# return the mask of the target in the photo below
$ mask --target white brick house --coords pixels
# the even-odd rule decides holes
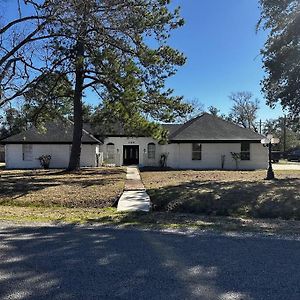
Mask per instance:
[[[239,163],[239,168],[249,170],[267,168],[267,152],[260,142],[262,136],[254,132],[206,113],[183,124],[162,124],[169,133],[167,143],[161,144],[151,137],[141,136],[127,136],[120,127],[116,131],[99,134],[90,127],[83,131],[81,166],[95,167],[103,163],[118,165],[116,166],[135,164],[141,166],[160,166],[162,155],[167,157],[166,163],[168,167],[179,169],[236,169],[236,164],[230,152],[241,153],[241,159]],[[33,129],[2,141],[6,146],[6,168],[39,168],[37,157],[43,154],[50,154],[52,158],[50,168],[66,168],[69,160],[73,124],[69,123],[62,125],[49,125],[46,133],[42,134]]]
[[[221,169],[223,164],[223,169],[235,169],[236,165],[230,152],[241,153],[242,158],[239,162],[239,168],[248,170],[257,169],[262,169],[267,167],[267,151],[259,142],[264,136],[206,113],[196,118],[195,118],[184,124],[164,124],[165,129],[169,132],[168,142],[164,144],[160,144],[151,137],[134,136],[130,137],[125,135],[122,131],[109,134],[102,139],[103,143],[100,148],[103,155],[104,161],[118,165],[135,164],[142,166],[159,166],[162,153],[167,155],[167,166],[172,168],[181,169]]]

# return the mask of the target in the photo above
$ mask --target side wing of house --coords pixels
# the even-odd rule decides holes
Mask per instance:
[[[5,144],[5,149],[6,155],[5,160],[6,164],[6,168],[13,169],[32,169],[41,168],[39,158],[43,155],[51,155],[50,168],[67,168],[69,163],[72,141],[73,125],[74,124],[68,121],[64,122],[59,121],[47,124],[45,133],[40,133],[37,129],[33,127],[26,131],[14,136],[10,137],[3,141]],[[81,167],[95,167],[102,164],[102,157],[100,151],[100,146],[101,142],[84,130],[82,138],[81,157],[80,163]]]
[[[267,164],[267,151],[260,142],[263,136],[252,131],[241,127],[237,125],[206,113],[191,120],[174,130],[169,136],[169,144],[165,146],[165,151],[169,153],[168,158],[168,165],[173,168],[196,169],[245,169],[249,170],[266,168]],[[237,161],[233,158],[233,153],[241,156]]]
[[[11,169],[36,169],[41,167],[40,163],[38,158],[43,155],[50,155],[51,157],[50,168],[67,168],[70,158],[71,144],[6,144],[6,155],[5,160],[6,168]],[[82,147],[81,161],[80,162],[81,167],[95,167],[102,163],[97,160],[97,155],[99,152],[99,146],[95,145],[83,144]]]
[[[260,143],[246,142],[241,143],[237,142],[225,143],[218,143],[198,142],[196,141],[192,143],[174,143],[164,146],[164,152],[168,153],[167,165],[172,168],[179,169],[214,169],[235,170],[237,166],[235,161],[233,158],[231,153],[241,153],[241,158],[238,162],[238,169],[244,170],[265,169],[267,166],[267,150]]]

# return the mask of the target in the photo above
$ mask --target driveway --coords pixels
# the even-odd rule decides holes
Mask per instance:
[[[273,169],[276,170],[300,170],[300,163],[294,162],[289,162],[285,164],[281,164],[275,163],[273,165]]]
[[[173,232],[173,233],[162,232],[68,225],[62,226],[23,226],[0,222],[0,299],[206,299],[236,300],[257,299],[273,299],[300,299],[300,241],[295,238],[287,239],[253,236],[200,233],[198,234]]]

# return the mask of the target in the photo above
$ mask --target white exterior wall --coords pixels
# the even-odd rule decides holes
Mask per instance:
[[[139,145],[139,162],[140,166],[159,166],[160,157],[162,153],[168,153],[167,166],[176,169],[221,169],[221,156],[225,154],[225,160],[224,169],[229,169],[236,170],[236,165],[231,155],[231,152],[241,153],[241,143],[202,143],[202,160],[192,160],[192,144],[190,143],[159,145],[157,141],[151,138],[147,138],[139,137],[135,138],[119,137],[110,137],[105,140],[102,146],[103,156],[104,163],[107,161],[107,144],[112,143],[115,145],[114,162],[118,166],[123,164],[123,145]],[[260,169],[266,169],[268,157],[267,149],[258,143],[250,143],[250,161],[239,161],[239,169],[247,170]],[[148,159],[147,147],[148,143],[155,143],[156,147],[156,155],[154,160]]]
[[[99,145],[89,144],[84,144],[82,145],[81,156],[81,162],[80,160],[81,167],[96,167],[97,165],[96,158],[96,154],[99,154]]]
[[[214,143],[212,144],[202,143],[202,160],[192,160],[192,144],[170,144],[162,146],[163,148],[162,152],[168,153],[167,165],[172,168],[185,169],[221,169],[221,156],[225,154],[225,160],[224,169],[236,169],[235,162],[231,156],[231,152],[235,152],[239,153],[241,150],[241,143]],[[251,170],[254,169],[263,169],[267,167],[267,162],[268,158],[267,149],[258,143],[250,143],[250,161],[239,161],[239,169]]]
[[[127,146],[139,145],[139,166],[159,166],[159,162],[161,153],[161,147],[155,139],[148,137],[110,137],[105,139],[100,151],[103,152],[103,157],[104,163],[107,162],[107,144],[112,142],[115,146],[114,158],[115,156],[114,163],[118,166],[123,165],[123,146],[129,145]],[[156,146],[155,159],[148,159],[148,144],[153,142]]]
[[[6,168],[13,169],[31,169],[40,168],[40,163],[38,159],[41,155],[51,155],[50,168],[66,168],[69,162],[71,145],[69,144],[32,144],[33,157],[32,161],[23,161],[23,155],[22,144],[6,144]],[[99,145],[84,144],[82,145],[81,162],[81,167],[96,167],[96,156],[97,150],[99,154]]]

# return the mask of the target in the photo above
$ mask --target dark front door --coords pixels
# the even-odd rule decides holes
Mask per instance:
[[[138,165],[139,163],[139,146],[133,145],[135,146],[123,146],[123,164],[126,165]]]

